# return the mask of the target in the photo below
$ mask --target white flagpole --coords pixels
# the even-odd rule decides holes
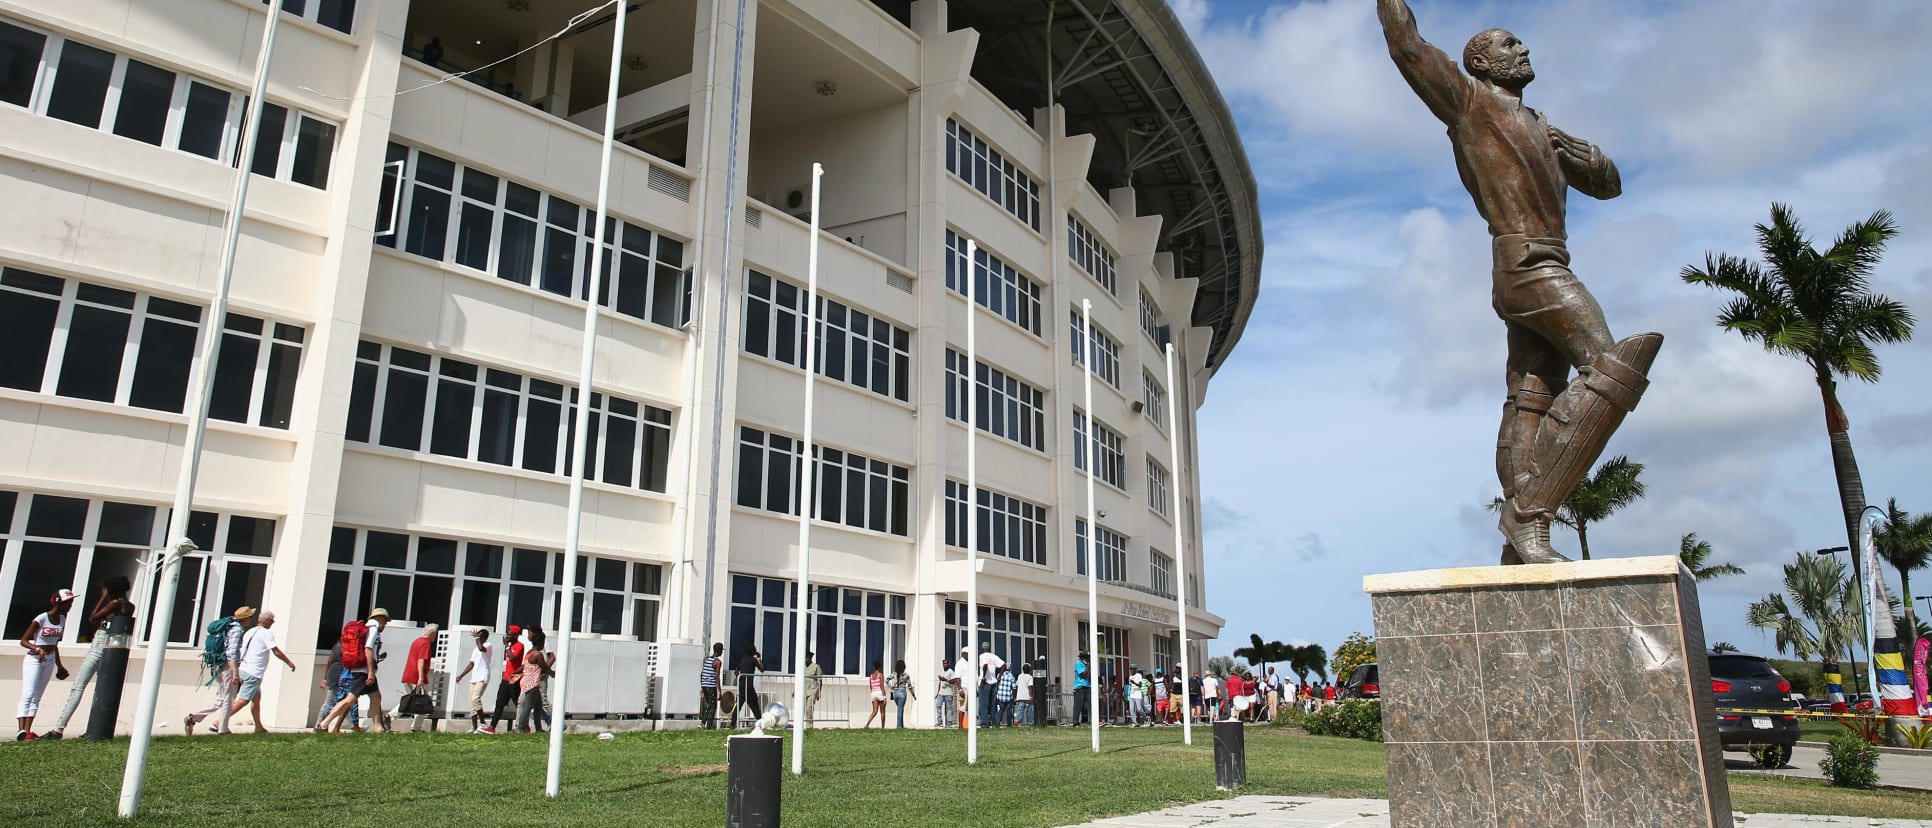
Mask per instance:
[[[241,137],[235,180],[228,208],[216,289],[207,315],[202,322],[198,356],[190,368],[190,386],[198,391],[189,401],[187,432],[182,451],[175,495],[166,536],[167,549],[158,550],[158,587],[150,621],[141,687],[117,812],[122,819],[136,817],[143,786],[167,644],[179,582],[179,557],[195,550],[187,535],[204,439],[216,357],[223,330],[244,209],[250,182],[272,53],[281,14],[278,6],[267,9],[265,27],[254,81]]]
[[[977,242],[968,239],[965,274],[967,306],[967,359],[963,371],[968,379],[959,403],[965,408],[967,433],[966,538],[968,573],[968,613],[965,625],[968,651],[976,670],[970,683],[974,690],[969,694],[972,704],[969,716],[967,758],[968,764],[976,764],[979,704],[978,695],[981,685],[978,663],[977,516],[977,416],[976,319]],[[967,682],[961,677],[963,687]]]
[[[1179,665],[1178,676],[1182,689],[1181,697],[1184,743],[1192,745],[1192,725],[1188,678],[1186,566],[1187,554],[1181,519],[1181,473],[1177,405],[1178,387],[1175,383],[1175,353],[1171,340],[1164,346],[1167,396],[1167,421],[1170,446],[1170,483],[1176,569],[1176,602],[1179,621],[1178,661]]]
[[[1087,422],[1086,504],[1086,521],[1088,529],[1086,557],[1088,581],[1088,603],[1090,668],[1089,707],[1092,752],[1100,752],[1099,694],[1104,689],[1099,670],[1100,660],[1098,621],[1097,585],[1099,528],[1097,523],[1095,499],[1095,470],[1099,461],[1097,432],[1099,427],[1092,405],[1094,338],[1091,317],[1091,301],[1082,299],[1082,341],[1074,346],[1084,349],[1082,363],[1084,371],[1084,403]]]
[[[806,675],[806,656],[809,644],[808,631],[813,602],[810,586],[810,534],[814,504],[814,480],[817,466],[814,455],[814,395],[816,383],[818,342],[816,328],[817,293],[820,233],[820,187],[823,167],[815,161],[812,166],[812,186],[808,249],[808,284],[805,319],[803,430],[802,461],[800,475],[800,509],[798,519],[799,576],[793,654],[796,676],[793,698],[793,738],[791,748],[791,770],[794,775],[803,775],[804,732],[810,726],[805,717]]]
[[[559,797],[561,763],[575,615],[581,604],[576,598],[578,565],[580,558],[582,502],[588,461],[587,455],[595,350],[606,241],[607,210],[619,80],[624,42],[627,2],[617,0],[602,142],[594,232],[582,336],[580,370],[578,376],[570,484],[567,509],[563,581],[558,601],[560,620],[555,651],[557,664],[551,702],[553,718],[548,744],[546,797]]]

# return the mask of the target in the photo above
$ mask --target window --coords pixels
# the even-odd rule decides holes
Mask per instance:
[[[1099,581],[1127,582],[1126,561],[1126,537],[1103,526],[1098,526],[1099,566],[1096,576]],[[1086,575],[1088,535],[1088,525],[1084,519],[1075,519],[1076,574]]]
[[[818,353],[815,367],[820,375],[902,401],[910,400],[911,380],[910,332],[882,318],[820,295],[816,320]],[[805,361],[804,305],[808,291],[783,280],[754,270],[749,271],[745,304],[745,351],[802,369]]]
[[[865,676],[876,662],[887,672],[906,655],[908,596],[829,585],[815,585],[808,637],[815,660],[827,675]],[[793,646],[798,589],[794,581],[735,574],[731,575],[728,664],[735,665],[750,647],[758,648],[767,672],[795,671]]]
[[[73,611],[86,614],[103,581],[114,576],[126,577],[134,587],[132,600],[141,608],[142,638],[158,586],[142,563],[151,550],[164,545],[169,510],[152,505],[0,490],[0,560],[17,563],[0,570],[0,593],[8,597],[4,632],[15,638],[47,604],[47,595],[66,587],[84,595]],[[181,560],[179,585],[168,642],[199,645],[205,624],[240,605],[259,605],[274,544],[275,520],[199,511],[191,513],[188,534],[199,550]],[[75,641],[90,642],[93,630],[74,623]]]
[[[1069,213],[1067,217],[1067,225],[1069,254],[1074,263],[1096,280],[1110,294],[1117,294],[1116,256],[1088,226]]]
[[[820,445],[813,447],[816,455],[814,485],[817,502],[814,519],[901,536],[910,535],[908,522],[910,468]],[[797,516],[802,440],[741,425],[737,464],[737,505]]]
[[[982,248],[977,248],[975,261],[972,266],[974,301],[1038,337],[1041,332],[1042,287],[1038,283]],[[946,286],[962,295],[966,295],[966,239],[949,229],[946,234]]]
[[[567,200],[418,149],[391,142],[385,160],[403,165],[400,183],[391,167],[379,197],[377,227],[387,229],[396,210],[395,232],[376,236],[376,243],[430,259],[450,263],[561,296],[588,299],[590,262],[595,234],[594,212]],[[621,314],[677,330],[689,319],[690,284],[683,266],[684,243],[638,225],[607,217],[603,281],[597,303]],[[402,204],[394,203],[400,189]]]
[[[1167,345],[1167,339],[1159,323],[1160,309],[1146,288],[1142,286],[1139,290],[1139,321],[1144,334],[1159,347]]]
[[[1071,309],[1072,359],[1075,365],[1082,365],[1085,353],[1090,350],[1096,357],[1092,370],[1099,378],[1118,389],[1120,385],[1119,343],[1097,324],[1093,326],[1091,337],[1085,335],[1083,317],[1078,307]]]
[[[1173,559],[1157,550],[1149,548],[1150,566],[1149,588],[1156,593],[1172,599],[1174,585],[1172,580],[1173,564]]]
[[[316,646],[326,649],[337,639],[342,625],[381,606],[396,619],[420,625],[434,623],[446,629],[481,626],[500,631],[513,624],[554,631],[561,628],[563,555],[557,552],[337,525],[332,533]],[[579,555],[578,583],[585,590],[572,622],[575,633],[628,636],[643,641],[657,641],[662,584],[661,564]]]
[[[1165,433],[1167,425],[1167,412],[1165,392],[1152,375],[1144,372],[1143,381],[1142,411],[1145,416]]]
[[[1130,663],[1129,638],[1127,630],[1102,624],[1098,628],[1099,647],[1094,654],[1094,665],[1097,685],[1110,686],[1127,675]],[[1085,648],[1090,640],[1088,623],[1080,620],[1077,624],[1077,632],[1081,648]]]
[[[969,645],[976,655],[979,643],[985,643],[1015,671],[1025,664],[1038,669],[1045,667],[1048,656],[1048,615],[982,605],[978,607],[977,642],[967,643],[966,622],[969,606],[963,602],[948,600],[945,606],[944,653],[950,666],[954,654]],[[1035,687],[1035,699],[1042,698],[1047,689]]]
[[[380,343],[359,342],[346,436],[350,440],[568,476],[576,391],[557,383]],[[618,486],[664,492],[667,486],[672,411],[655,406],[593,391],[587,450],[587,479]]]
[[[1155,669],[1169,676],[1177,675],[1177,669],[1175,637],[1164,633],[1155,633],[1152,637],[1152,646],[1153,660]]]
[[[1094,434],[1100,460],[1094,475],[1102,481],[1125,491],[1124,452],[1124,440],[1120,434],[1109,429],[1104,423],[1099,423]],[[1074,450],[1075,468],[1082,471],[1086,469],[1089,441],[1087,435],[1087,418],[1083,412],[1076,410],[1073,415],[1074,425]]]
[[[1017,165],[992,148],[982,139],[950,117],[946,126],[946,168],[971,187],[1036,231],[1040,229],[1040,189],[1038,183]]]
[[[1045,450],[1044,391],[980,362],[976,367],[976,379],[971,388],[976,428],[1039,451]],[[965,403],[969,390],[964,372],[966,356],[948,348],[946,355],[947,376],[945,406],[948,418],[964,421],[968,418]]]
[[[232,164],[238,162],[239,134],[244,116],[244,95],[179,72],[120,55],[64,37],[43,33],[0,19],[0,101],[39,114],[149,144]],[[331,122],[265,102],[258,150],[250,169],[259,174],[325,190],[338,128]]]
[[[356,4],[355,0],[281,0],[284,13],[312,21],[345,33],[352,33],[352,26]],[[270,0],[260,0],[266,5]]]
[[[203,309],[165,298],[10,268],[0,269],[0,349],[9,356],[0,367],[0,386],[174,413],[183,413]],[[303,328],[230,312],[216,356],[214,386],[209,409],[211,418],[288,429],[304,340]]]
[[[979,552],[1040,565],[1046,565],[1046,507],[1020,498],[981,487],[977,493],[977,543]],[[967,546],[967,506],[965,498],[966,485],[962,481],[946,480],[945,544],[958,549]]]
[[[1149,505],[1153,510],[1162,515],[1171,518],[1171,504],[1169,488],[1169,472],[1151,456],[1145,458]]]

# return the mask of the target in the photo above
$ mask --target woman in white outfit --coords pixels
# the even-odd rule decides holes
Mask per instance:
[[[61,661],[58,648],[67,620],[68,612],[76,596],[71,590],[61,589],[50,598],[50,610],[35,617],[20,639],[20,643],[27,651],[22,670],[22,696],[17,713],[19,730],[16,741],[36,739],[32,729],[40,699],[51,677],[66,680],[68,672]]]
[[[42,734],[40,738],[59,739],[63,737],[65,728],[77,709],[104,656],[107,623],[110,618],[121,615],[132,616],[135,611],[134,604],[128,601],[132,583],[124,576],[112,576],[103,583],[95,608],[87,620],[87,625],[95,630],[88,650],[80,667],[75,672],[72,686],[65,705],[52,730]]]

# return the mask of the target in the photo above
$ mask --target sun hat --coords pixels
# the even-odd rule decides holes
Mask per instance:
[[[379,607],[371,611],[370,616],[372,618],[378,618],[389,619],[391,616],[387,610]]]
[[[246,620],[255,616],[255,610],[247,606],[243,606],[238,608],[232,613],[232,617],[237,620]]]

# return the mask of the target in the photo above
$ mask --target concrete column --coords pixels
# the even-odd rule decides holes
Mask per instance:
[[[358,60],[361,76],[340,137],[329,184],[330,212],[327,249],[319,272],[316,323],[308,341],[294,408],[298,415],[290,430],[298,441],[290,465],[289,499],[274,560],[270,567],[263,606],[276,612],[278,638],[298,670],[270,680],[264,689],[264,715],[277,730],[306,727],[314,713],[310,691],[318,679],[317,659],[328,651],[315,648],[318,621],[333,628],[341,619],[319,619],[330,535],[334,521],[347,413],[369,271],[377,204],[382,187],[382,166],[389,137],[409,0],[373,0],[362,15]]]
[[[567,116],[574,63],[574,44],[566,39],[542,43],[514,63],[513,82],[526,101],[540,109],[560,117]],[[536,36],[548,36],[547,32]]]

